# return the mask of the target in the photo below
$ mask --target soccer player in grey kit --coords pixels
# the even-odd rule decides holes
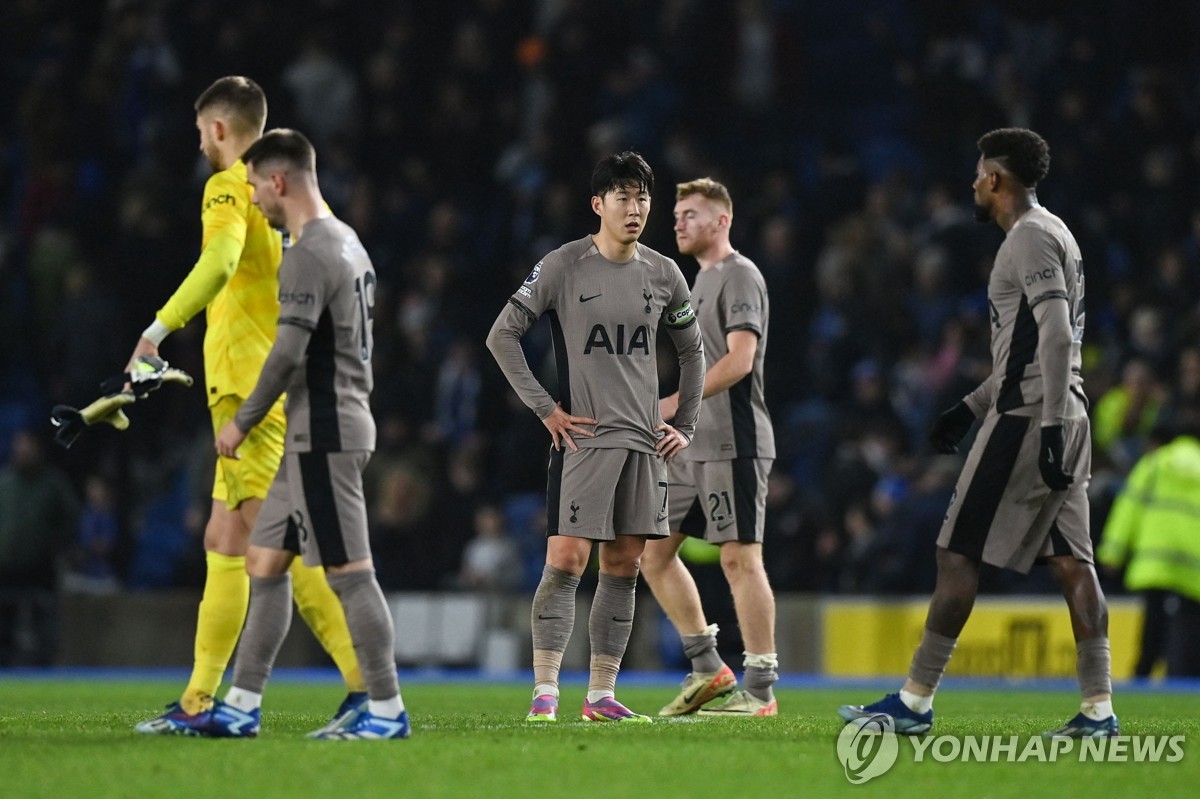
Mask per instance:
[[[1066,225],[1037,202],[1036,187],[1049,170],[1049,148],[1041,136],[1027,129],[1008,128],[991,131],[978,140],[979,156],[973,188],[977,220],[997,223],[1006,233],[990,275],[987,292],[992,326],[993,375],[937,419],[929,439],[935,450],[952,454],[977,418],[984,420],[968,455],[936,543],[938,575],[923,634],[902,690],[868,706],[844,705],[838,713],[847,722],[881,713],[893,716],[897,734],[922,734],[933,727],[932,699],[977,595],[980,562],[1027,573],[1035,560],[1044,560],[1066,599],[1077,647],[1077,670],[1082,700],[1080,711],[1061,727],[1044,734],[1056,737],[1116,737],[1119,722],[1113,711],[1107,606],[1094,569],[1086,488],[1090,473],[1091,451],[1090,428],[1080,372],[1084,316],[1084,278],[1080,249]]]
[[[252,531],[246,566],[252,580],[249,610],[237,652],[231,689],[190,727],[195,734],[219,737],[252,737],[258,733],[263,692],[291,620],[291,586],[288,568],[294,555],[283,543],[296,538],[306,565],[323,565],[342,606],[368,693],[368,701],[313,733],[312,737],[339,740],[406,738],[411,733],[395,670],[393,620],[375,576],[369,544],[362,474],[375,446],[376,428],[369,406],[375,271],[355,231],[330,214],[318,188],[313,145],[299,132],[281,129],[269,132],[243,154],[253,199],[270,223],[291,231],[296,241],[285,253],[279,272],[280,311],[277,336],[255,387],[232,421],[217,433],[216,449],[223,457],[237,457],[237,449],[285,390],[287,427],[284,458]]]
[[[764,366],[769,324],[769,298],[763,275],[751,261],[732,247],[730,236],[734,206],[727,187],[715,180],[703,178],[676,186],[675,234],[680,253],[695,257],[701,267],[692,288],[707,364],[700,420],[693,446],[669,465],[671,538],[648,543],[642,562],[643,575],[678,633],[692,667],[678,695],[658,715],[675,716],[693,713],[717,697],[728,696],[725,702],[707,705],[699,714],[738,717],[775,716],[779,709],[771,686],[779,678],[774,638],[775,602],[762,559],[768,477],[775,454],[773,428],[764,393]],[[745,686],[738,691],[736,677],[717,652],[717,626],[707,624],[696,584],[677,553],[689,534],[721,546],[720,563],[732,594],[744,645]],[[659,402],[665,420],[673,419],[675,394]]]
[[[595,541],[599,541],[599,580],[589,619],[591,652],[589,690],[581,711],[585,720],[605,722],[648,722],[651,718],[630,711],[615,699],[615,682],[631,631],[639,561],[647,539],[669,535],[666,462],[690,444],[699,412],[704,373],[702,345],[686,282],[675,261],[638,243],[649,214],[654,181],[653,171],[638,153],[625,152],[602,158],[593,171],[591,207],[600,219],[600,231],[560,247],[543,258],[509,300],[489,333],[487,344],[520,399],[541,418],[552,438],[547,494],[548,539],[546,565],[532,605],[534,689],[528,722],[557,721],[559,668],[574,625],[576,589]],[[535,378],[522,354],[520,339],[543,314],[551,323],[560,396],[557,402]],[[681,397],[672,427],[659,414],[655,334],[662,323],[678,351]]]

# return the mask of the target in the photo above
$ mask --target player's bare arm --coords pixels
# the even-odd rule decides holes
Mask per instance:
[[[706,370],[702,398],[706,399],[727,390],[750,374],[753,370],[758,343],[758,335],[752,330],[734,330],[726,334],[728,352]],[[660,400],[660,413],[664,421],[670,422],[677,412],[679,403],[678,392]]]
[[[677,392],[659,400],[659,410],[661,418],[667,422],[671,421],[678,411],[679,399]]]

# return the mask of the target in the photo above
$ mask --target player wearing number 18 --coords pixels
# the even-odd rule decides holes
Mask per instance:
[[[388,606],[376,580],[369,545],[362,472],[375,446],[376,428],[370,409],[374,269],[354,230],[328,213],[317,184],[314,152],[306,137],[292,130],[275,130],[266,134],[244,154],[254,201],[273,224],[288,229],[297,239],[280,264],[280,327],[257,384],[235,417],[217,435],[216,448],[223,457],[236,457],[238,448],[286,389],[287,436],[284,459],[252,532],[246,565],[251,578],[250,607],[234,667],[233,687],[192,729],[200,735],[246,738],[257,733],[262,696],[276,656],[288,632],[291,615],[289,567],[294,556],[283,542],[296,537],[306,566],[322,565],[343,609],[368,693],[367,704],[313,734],[328,739],[408,738],[409,724],[399,692],[394,660],[394,628]]]

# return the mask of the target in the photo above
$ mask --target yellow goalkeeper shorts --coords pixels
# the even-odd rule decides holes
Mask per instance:
[[[236,509],[244,500],[252,498],[264,499],[280,465],[284,450],[286,424],[281,398],[263,420],[251,430],[238,450],[239,459],[217,457],[212,497],[215,501],[223,501],[228,509]],[[214,435],[233,419],[243,402],[243,398],[230,395],[221,398],[210,407],[214,430]]]

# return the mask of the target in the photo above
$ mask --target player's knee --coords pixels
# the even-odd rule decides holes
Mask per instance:
[[[204,547],[206,551],[232,557],[245,556],[249,545],[250,530],[236,510],[230,510],[222,503],[214,501],[204,533]]]
[[[231,557],[238,557],[246,555],[249,539],[248,533],[229,527],[214,528],[211,524],[205,531],[204,542],[205,551]]]
[[[246,553],[246,571],[253,577],[274,577],[288,571],[294,556],[289,550],[278,550],[257,546],[251,546]]]
[[[629,556],[623,555],[618,557],[602,559],[601,564],[601,570],[605,573],[618,577],[635,577],[641,572],[641,556]]]
[[[553,552],[548,554],[546,562],[550,567],[569,574],[577,576],[581,575],[585,569],[587,564],[587,558],[576,553],[572,552]]]
[[[643,556],[642,551],[625,548],[602,548],[600,560],[601,571],[614,576],[623,577],[636,577],[640,572]]]
[[[676,558],[675,553],[662,551],[648,546],[640,558],[640,571],[649,579],[654,579],[666,571]]]
[[[727,579],[739,579],[748,575],[752,575],[763,571],[761,545],[731,541],[722,545],[720,552],[720,562]]]

